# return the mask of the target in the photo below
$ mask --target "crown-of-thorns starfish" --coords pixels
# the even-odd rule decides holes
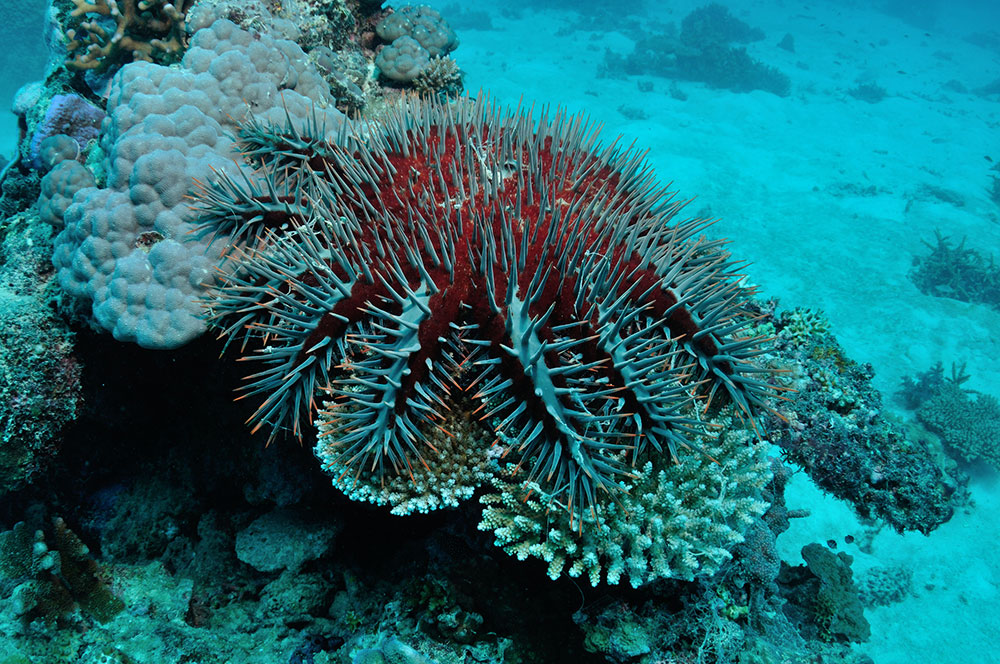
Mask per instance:
[[[267,125],[251,118],[239,130],[245,158],[258,167],[258,177],[239,180],[221,176],[201,189],[196,204],[204,230],[231,238],[236,268],[207,299],[209,318],[230,341],[240,337],[247,359],[262,366],[241,389],[262,402],[251,419],[255,426],[300,433],[315,413],[317,392],[332,394],[326,413],[330,471],[340,474],[404,473],[425,459],[429,427],[441,428],[445,410],[461,398],[479,403],[475,415],[491,426],[507,452],[569,510],[594,504],[600,490],[615,490],[635,456],[651,448],[674,456],[704,429],[700,414],[715,397],[730,401],[750,422],[774,390],[752,358],[763,352],[761,340],[743,333],[751,320],[743,309],[749,293],[722,241],[702,237],[709,220],[675,218],[683,205],[655,181],[642,153],[616,144],[600,147],[597,127],[580,115],[504,111],[481,99],[453,104],[412,100],[376,124],[341,131],[329,141],[318,123]]]

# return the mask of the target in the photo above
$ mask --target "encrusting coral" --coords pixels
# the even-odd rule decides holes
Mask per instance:
[[[48,300],[52,293],[51,254],[51,229],[44,224],[34,223],[30,211],[0,219],[0,499],[39,478],[59,450],[64,428],[77,417],[82,402],[81,387],[82,366],[74,354],[75,338],[64,321],[54,314]]]

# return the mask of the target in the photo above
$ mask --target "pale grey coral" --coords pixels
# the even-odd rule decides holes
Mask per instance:
[[[804,308],[796,308],[784,313],[782,317],[784,324],[781,335],[794,344],[802,344],[815,337],[830,333],[830,322],[821,311]]]
[[[432,58],[442,58],[458,46],[458,38],[438,12],[426,6],[413,6],[407,5],[382,19],[376,26],[376,31],[380,38],[390,43],[380,51],[376,58],[376,64],[384,76],[392,80],[405,83],[413,81],[433,62]]]
[[[407,5],[400,8],[380,21],[375,28],[380,38],[388,42],[394,42],[404,36],[412,37],[431,56],[440,56],[449,53],[458,46],[458,37],[437,11],[425,5],[414,6]]]
[[[94,322],[123,341],[131,341],[148,348],[176,348],[199,336],[205,328],[200,299],[218,267],[226,244],[193,234],[197,224],[188,199],[196,181],[208,182],[221,173],[260,178],[239,161],[239,149],[234,140],[236,121],[247,108],[266,121],[303,123],[316,118],[332,133],[341,126],[344,116],[334,109],[328,86],[297,44],[265,35],[254,35],[223,19],[195,33],[179,67],[165,67],[142,61],[124,66],[114,79],[101,139],[107,181],[103,186],[79,188],[63,216],[65,227],[56,239],[54,259],[62,289],[92,306]],[[61,202],[51,205],[46,219],[52,224]]]
[[[408,36],[402,36],[395,40],[389,45],[382,49],[376,57],[375,64],[384,76],[395,81],[406,82],[413,81],[424,69],[430,63],[430,57],[427,51],[414,39]]]
[[[701,440],[705,453],[689,449],[674,463],[667,454],[657,455],[638,469],[617,502],[610,501],[596,506],[582,521],[572,521],[568,511],[548,502],[536,483],[524,484],[513,478],[496,477],[490,480],[495,491],[480,498],[485,507],[479,529],[493,531],[496,544],[518,559],[538,558],[548,563],[548,575],[554,579],[565,573],[573,578],[584,574],[595,587],[602,579],[616,585],[625,575],[633,587],[661,578],[690,579],[714,574],[732,556],[731,549],[743,541],[743,533],[769,507],[760,494],[772,476],[766,457],[767,446],[742,429],[729,429],[718,437]]]
[[[67,160],[77,160],[81,153],[80,147],[76,140],[65,134],[56,134],[43,139],[40,143],[39,158],[43,169],[47,172],[60,163]]]
[[[39,215],[41,220],[57,228],[62,226],[65,212],[72,202],[73,197],[76,192],[87,187],[96,187],[96,180],[89,169],[75,160],[68,159],[60,162],[42,178],[38,206]]]
[[[188,13],[187,25],[190,33],[207,27],[217,20],[223,19],[229,20],[246,30],[258,32],[294,41],[307,50],[320,45],[340,48],[346,43],[355,26],[355,18],[352,14],[349,3],[344,0],[328,0],[324,2],[316,2],[312,0],[284,0],[280,3],[267,0],[198,0]]]

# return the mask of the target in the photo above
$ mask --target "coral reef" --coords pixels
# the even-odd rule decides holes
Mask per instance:
[[[794,399],[775,405],[779,417],[770,417],[766,427],[789,460],[805,469],[820,488],[852,503],[862,517],[883,519],[897,530],[918,530],[926,534],[952,517],[957,483],[947,475],[932,453],[915,441],[907,438],[901,425],[884,416],[880,393],[871,385],[872,367],[858,365],[848,358],[817,313],[798,310],[777,314],[772,310],[760,322],[776,333],[777,362],[789,368],[782,381],[797,392]]]
[[[288,508],[281,508],[262,515],[249,524],[236,535],[235,548],[237,558],[258,570],[267,572],[285,569],[297,570],[310,561],[322,557],[333,543],[337,529],[319,519],[312,518],[307,514]]]
[[[76,610],[105,623],[124,608],[124,603],[108,589],[103,572],[89,554],[89,549],[67,526],[64,520],[56,517],[47,531],[33,529],[23,522],[17,523],[10,531],[0,532],[0,616],[10,611],[26,625],[37,618],[53,621]],[[0,619],[0,626],[5,627],[12,623]]]
[[[260,164],[266,187],[220,177],[199,195],[199,208],[205,231],[232,238],[231,257],[241,266],[206,299],[212,321],[264,366],[244,386],[248,395],[260,395],[253,427],[300,434],[314,412],[317,390],[331,395],[318,417],[322,431],[315,452],[334,479],[378,483],[397,476],[417,478],[428,467],[437,430],[452,438],[466,432],[446,429],[449,399],[472,402],[460,417],[477,417],[492,429],[493,445],[479,445],[479,435],[459,443],[463,456],[510,457],[519,484],[538,483],[543,504],[569,512],[571,523],[620,495],[647,455],[710,455],[695,436],[750,426],[772,390],[753,358],[762,352],[754,336],[741,336],[745,291],[732,276],[732,264],[718,242],[701,238],[702,220],[669,225],[679,206],[644,176],[639,156],[595,147],[583,120],[559,116],[534,121],[527,113],[508,113],[479,100],[452,107],[433,101],[409,101],[363,144],[345,137],[337,144],[295,129],[252,121],[240,129],[244,155]],[[702,421],[713,400],[734,406],[731,424]],[[746,510],[737,494],[721,509],[726,518]]]
[[[953,367],[951,377],[945,377],[942,364],[940,362],[914,378],[904,378],[902,396],[908,407],[916,411],[917,419],[932,433],[939,437],[948,453],[966,461],[981,460],[1000,469],[1000,401],[993,395],[978,393],[961,387],[970,378],[964,371],[964,365],[960,368]]]
[[[375,62],[383,76],[396,81],[408,82],[412,81],[423,72],[430,62],[430,57],[427,51],[414,39],[407,35],[403,35],[381,50],[376,58]]]
[[[762,40],[765,36],[762,30],[750,26],[733,15],[727,7],[717,3],[710,3],[691,12],[682,19],[681,30],[681,40],[690,45],[698,47],[708,44],[749,43]]]
[[[171,69],[149,61],[132,62],[100,92],[107,97],[107,120],[100,142],[101,153],[90,165],[92,180],[81,170],[67,165],[42,185],[42,215],[55,226],[66,226],[57,241],[55,261],[63,288],[79,299],[94,323],[123,340],[151,348],[177,348],[201,334],[205,328],[196,299],[204,291],[221,259],[221,243],[202,242],[188,233],[191,216],[185,199],[195,180],[207,181],[214,170],[255,178],[252,168],[242,168],[229,136],[245,109],[275,122],[287,113],[297,124],[319,123],[332,138],[344,119],[334,106],[354,111],[365,107],[376,92],[372,73],[378,8],[333,3],[323,8],[308,2],[273,3],[220,0],[181,5],[130,0],[89,3],[75,0],[81,13],[108,13],[119,21],[119,31],[162,28],[171,14],[171,30],[185,28],[191,39],[169,41],[179,60]],[[395,11],[393,27],[382,32],[414,43],[417,50],[436,56],[418,83],[420,90],[451,95],[461,88],[461,73],[446,54],[458,44],[454,34],[436,12],[419,6]],[[49,106],[51,118],[26,119],[32,139],[25,159],[40,169],[40,145],[53,132],[68,133],[84,148],[103,112],[73,94],[56,94]],[[113,69],[122,63],[96,46],[87,52],[85,65]],[[86,26],[101,31],[99,21],[88,21]],[[191,9],[183,22],[174,14]],[[82,192],[78,203],[70,204],[75,192]],[[298,44],[312,48],[309,58]],[[56,154],[69,157],[63,144]],[[149,42],[162,46],[162,37]]]
[[[376,25],[376,31],[380,38],[391,44],[403,37],[411,37],[426,52],[428,57],[437,57],[446,55],[458,47],[458,38],[448,24],[437,11],[425,5],[416,6],[406,5],[389,14]]]
[[[763,494],[770,507],[747,532],[745,542],[733,549],[733,558],[711,577],[700,577],[689,583],[661,581],[639,589],[638,595],[602,597],[600,601],[587,604],[573,615],[588,651],[601,655],[604,662],[638,662],[644,664],[667,661],[686,662],[808,662],[867,663],[866,657],[854,655],[844,642],[820,640],[816,624],[829,616],[816,601],[819,579],[805,568],[797,568],[798,574],[788,574],[788,566],[779,559],[774,540],[789,527],[789,518],[805,516],[785,508],[784,487],[792,471],[772,458],[773,477]],[[829,587],[844,590],[842,599],[849,604],[852,596],[849,589],[833,581]],[[804,598],[803,604],[789,604],[787,597]],[[831,576],[843,575],[850,570],[838,569]],[[838,567],[850,563],[837,559]]]
[[[75,142],[78,148],[77,154],[65,154],[64,158],[75,159],[79,156],[84,155],[89,143],[98,139],[101,123],[106,115],[103,110],[86,101],[83,97],[73,94],[60,94],[52,96],[45,114],[32,133],[26,157],[29,165],[37,170],[48,170],[62,159],[47,158],[47,163],[43,164],[43,142],[61,135],[67,136]]]
[[[440,94],[445,96],[458,97],[464,88],[462,74],[455,60],[447,56],[434,56],[413,80],[413,86],[420,93],[426,95]]]
[[[488,449],[495,438],[467,414],[475,408],[453,402],[446,402],[448,406],[439,427],[427,431],[429,449],[424,452],[425,464],[412,464],[407,475],[394,475],[363,477],[343,474],[332,477],[334,485],[353,500],[390,506],[392,514],[425,513],[439,508],[455,507],[468,498],[492,476],[491,457],[483,451]],[[338,421],[328,419],[327,414],[336,412],[336,403],[325,401],[317,423],[319,439],[336,434],[339,427]]]
[[[990,184],[987,190],[987,194],[990,201],[999,208],[1000,206],[1000,177],[990,174]],[[993,172],[1000,172],[1000,164],[995,164],[989,169]]]
[[[209,179],[214,171],[235,173],[241,169],[229,131],[235,131],[234,118],[246,107],[264,117],[292,117],[297,123],[321,119],[331,133],[342,121],[324,82],[295,43],[242,31],[223,19],[196,33],[179,67],[170,68],[146,62],[130,63],[115,77],[108,103],[108,125],[101,140],[106,158],[101,162],[107,181],[77,189],[75,201],[64,210],[65,226],[56,239],[54,260],[62,287],[90,309],[95,323],[120,339],[151,348],[177,348],[203,333],[205,326],[197,298],[203,294],[224,247],[194,238],[188,195],[195,179]],[[46,177],[66,177],[64,172]]]
[[[0,329],[0,497],[37,478],[57,452],[64,427],[76,417],[81,397],[80,375],[81,367],[74,354],[74,337],[62,320],[55,316],[50,306],[52,272],[50,264],[52,230],[29,213],[20,214],[0,220]]]
[[[79,398],[80,368],[73,356],[73,337],[57,320],[45,304],[29,296],[17,295],[0,288],[0,417],[0,494],[19,488],[36,476],[55,453],[63,427],[74,419]]]
[[[966,302],[985,304],[995,309],[1000,309],[1000,266],[996,265],[992,256],[986,257],[981,252],[965,246],[965,240],[956,245],[947,237],[936,231],[935,244],[923,243],[931,250],[928,256],[914,257],[910,278],[923,293],[939,297],[946,297]]]
[[[384,91],[374,71],[375,50],[379,41],[375,27],[388,10],[383,10],[380,2],[361,2],[342,0],[319,2],[312,0],[285,0],[279,3],[266,0],[200,0],[192,7],[188,17],[188,30],[194,32],[211,26],[216,20],[225,19],[252,33],[264,33],[296,42],[306,53],[329,84],[338,109],[353,114],[361,111],[380,98]]]
[[[539,661],[555,663],[621,661],[614,653],[631,653],[636,662],[694,661],[699,652],[733,656],[745,648],[763,661],[806,661],[821,654],[828,663],[860,662],[835,645],[800,638],[777,605],[776,565],[773,539],[788,523],[781,492],[789,471],[772,461],[773,479],[762,496],[772,507],[754,522],[770,533],[741,544],[718,575],[689,583],[662,581],[631,590],[579,588],[567,580],[548,582],[537,567],[510,559],[477,533],[461,509],[407,521],[342,500],[313,465],[307,449],[270,447],[247,451],[244,437],[232,435],[239,418],[219,411],[225,381],[206,381],[183,422],[151,405],[142,405],[123,422],[116,407],[93,411],[115,429],[110,437],[101,427],[91,435],[144,442],[131,449],[126,466],[108,462],[122,455],[117,449],[85,442],[79,452],[98,472],[82,475],[74,464],[61,468],[53,484],[60,502],[83,494],[80,511],[102,550],[127,551],[143,530],[163,531],[168,542],[139,556],[120,554],[104,568],[114,594],[126,604],[119,618],[103,625],[79,613],[60,629],[35,622],[30,630],[0,640],[0,658],[17,653],[37,661],[77,660],[178,664],[195,655],[206,661],[347,663],[395,638],[407,654],[441,663]],[[311,512],[316,520],[283,520],[288,538],[304,542],[318,526],[339,529],[337,545],[293,570],[260,572],[235,558],[236,536],[277,501],[299,512]],[[136,356],[166,357],[134,350],[119,366],[97,370],[112,390],[130,392],[155,383],[165,398],[176,399],[214,353],[207,344],[202,354],[177,353],[149,380],[150,363],[135,362]],[[140,504],[157,514],[178,514],[172,527],[165,521],[130,524],[129,517]],[[106,355],[113,342],[97,337],[93,356]],[[158,481],[144,488],[132,480],[154,476]],[[120,511],[120,519],[99,516]]]
[[[860,600],[865,607],[886,606],[903,601],[913,594],[913,570],[901,565],[893,566],[878,566],[870,569],[858,578],[857,583]]]
[[[375,63],[382,76],[398,83],[411,83],[421,92],[442,92],[446,94],[457,94],[461,92],[461,74],[453,60],[446,56],[458,46],[458,39],[454,32],[438,12],[425,5],[417,6],[406,5],[384,17],[376,26],[377,35],[388,44],[377,53]]]
[[[141,60],[168,64],[179,60],[187,43],[187,34],[185,30],[185,14],[194,0],[72,0],[74,7],[69,13],[76,25],[66,29],[67,68],[78,70],[102,70],[136,60]]]
[[[732,45],[763,39],[763,33],[731,15],[728,9],[714,3],[693,11],[684,18],[679,32],[672,26],[660,33],[640,36],[632,53],[624,56],[610,51],[606,53],[603,71],[605,75],[625,75],[646,74],[684,80],[699,81],[713,87],[739,92],[762,90],[786,97],[790,91],[790,79],[774,67],[765,64],[750,56],[745,47]]]
[[[768,507],[761,494],[770,477],[764,455],[765,445],[757,444],[745,432],[742,436],[730,433],[701,442],[704,455],[684,454],[676,464],[661,456],[634,471],[617,502],[600,504],[577,525],[566,513],[550,512],[539,485],[504,482],[503,476],[492,478],[494,493],[488,492],[480,498],[485,507],[479,529],[493,532],[496,544],[518,559],[537,558],[548,563],[548,575],[554,579],[565,573],[572,577],[585,576],[594,587],[602,580],[615,585],[624,576],[634,588],[660,578],[692,579],[696,576],[712,576],[732,557],[732,547],[745,541],[743,534]]]
[[[309,663],[622,662],[862,662],[845,645],[866,637],[847,557],[809,547],[806,569],[782,568],[775,540],[802,511],[786,507],[783,492],[791,469],[765,453],[776,441],[827,490],[901,529],[931,530],[948,517],[953,488],[926,454],[885,421],[867,370],[842,355],[822,314],[759,303],[722,241],[705,237],[707,220],[686,219],[636,151],[600,143],[585,117],[506,112],[484,99],[448,101],[461,88],[453,31],[426,7],[384,11],[375,2],[212,0],[183,4],[185,31],[168,50],[133,53],[104,48],[118,26],[114,8],[133,7],[135,21],[166,16],[166,3],[71,0],[79,11],[74,59],[92,54],[95,65],[26,91],[21,161],[5,171],[3,210],[39,208],[1,221],[4,331],[0,356],[20,393],[4,401],[18,428],[0,447],[0,596],[0,661]],[[713,39],[726,59],[759,34],[715,4],[691,15],[665,58],[707,57]],[[428,63],[410,82],[377,83],[376,56],[406,38],[428,53]],[[61,285],[99,328],[160,353],[81,328],[73,336],[51,310],[56,291],[49,253],[54,237]],[[65,103],[98,105],[106,92],[108,115],[98,144],[44,115]],[[899,596],[891,579],[872,574],[861,584],[864,601],[874,604]],[[249,445],[244,420],[275,438],[291,431],[308,445]],[[149,58],[174,65],[124,64],[107,90],[84,90],[128,60]],[[250,364],[242,401],[228,404],[238,368]],[[203,305],[224,340],[201,338]],[[334,108],[368,109],[373,115],[351,124]],[[217,361],[223,342],[249,362]],[[412,86],[433,99],[411,100],[398,92]]]
[[[813,634],[822,641],[865,642],[870,636],[870,626],[865,618],[859,593],[853,581],[852,557],[843,552],[835,553],[820,544],[814,543],[803,547],[802,556],[806,565],[794,567],[784,566],[777,581],[789,587],[784,593],[789,602],[784,609],[797,624],[800,633]]]
[[[883,87],[874,82],[863,82],[854,87],[847,90],[848,95],[861,101],[872,104],[878,103],[885,99],[888,94],[887,90]]]

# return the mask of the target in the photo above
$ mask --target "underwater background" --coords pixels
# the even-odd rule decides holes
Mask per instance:
[[[569,2],[444,2],[431,5],[457,38],[439,49],[461,69],[429,83],[413,76],[390,77],[380,53],[395,43],[375,26],[403,4],[303,1],[119,2],[117,15],[104,2],[19,0],[0,7],[6,39],[0,54],[0,98],[12,111],[0,125],[3,300],[0,486],[0,664],[19,662],[867,662],[999,662],[1000,528],[1000,267],[993,261],[1000,236],[1000,9],[990,2]],[[636,145],[661,183],[689,203],[679,215],[718,220],[704,232],[725,239],[761,303],[753,312],[794,362],[793,419],[823,453],[801,451],[783,405],[765,413],[762,437],[787,468],[781,488],[759,481],[753,495],[790,513],[763,552],[741,549],[753,524],[726,548],[738,563],[762,555],[770,572],[678,575],[618,586],[546,572],[550,560],[486,533],[476,513],[482,485],[455,507],[401,517],[334,489],[308,443],[248,431],[257,404],[230,400],[245,370],[196,316],[158,336],[123,330],[80,263],[95,261],[83,230],[61,234],[71,204],[100,207],[115,185],[99,163],[117,140],[103,114],[127,97],[110,78],[135,58],[178,70],[201,4],[253,35],[290,36],[324,74],[332,109],[371,117],[412,88],[447,101],[463,92],[507,107],[562,108],[601,124],[600,141]],[[73,52],[67,29],[105,46],[120,14],[157,16],[129,36],[152,46],[145,57],[113,50],[91,69],[86,41]],[[933,510],[881,480],[906,462],[937,474],[903,477],[899,486],[944,486]],[[58,172],[41,139],[69,133],[72,168]],[[156,82],[137,94],[163,95],[171,79],[150,69],[135,77]],[[294,62],[291,48],[257,55],[248,44],[245,59]],[[842,463],[878,453],[888,439],[901,451],[885,461]],[[76,110],[54,118],[55,95],[76,95]],[[245,89],[223,90],[224,100],[254,95],[255,83],[239,78]],[[896,521],[875,507],[887,492]],[[823,405],[806,412],[805,395],[816,392]],[[108,228],[123,223],[109,203]]]

